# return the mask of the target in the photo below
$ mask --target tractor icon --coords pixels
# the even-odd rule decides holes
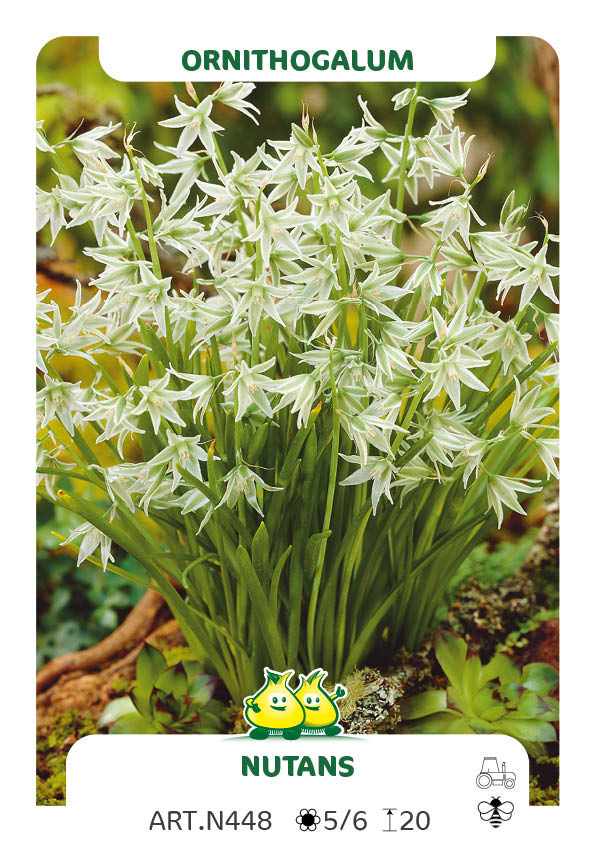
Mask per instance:
[[[512,789],[515,785],[516,779],[515,773],[506,770],[506,763],[502,762],[500,769],[496,757],[484,757],[481,770],[476,779],[477,786],[482,789],[486,789],[491,786],[503,786],[508,789]]]

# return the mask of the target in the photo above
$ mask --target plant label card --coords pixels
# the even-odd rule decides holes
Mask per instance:
[[[506,736],[479,736],[456,740],[442,734],[423,737],[386,735],[300,740],[290,745],[280,737],[258,742],[243,736],[206,736],[200,740],[200,760],[197,764],[197,740],[190,736],[169,736],[157,741],[136,735],[107,738],[92,735],[76,743],[67,759],[68,819],[74,823],[95,810],[95,794],[109,775],[112,796],[109,810],[97,816],[93,826],[98,839],[117,824],[121,835],[145,841],[159,837],[159,832],[185,831],[191,837],[234,839],[245,837],[303,839],[303,831],[317,831],[317,836],[362,839],[409,831],[423,839],[440,838],[456,829],[458,839],[475,840],[490,826],[519,839],[534,827],[528,801],[528,756],[518,741]],[[166,780],[153,772],[166,764],[171,771]]]
[[[542,6],[503,9],[479,25],[475,8],[419,11],[331,4],[324,11],[306,0],[287,28],[277,25],[282,10],[268,3],[177,10],[117,8],[100,24],[84,12],[39,35],[35,65],[36,147],[36,415],[35,445],[36,587],[36,807],[26,821],[47,839],[155,838],[155,833],[300,838],[306,833],[391,840],[390,834],[475,840],[486,834],[559,840],[585,783],[573,774],[572,752],[584,744],[577,715],[564,727],[564,806],[560,801],[560,510],[559,481],[560,298],[566,294],[570,324],[574,305],[560,270],[560,137],[565,127],[558,55],[571,66],[570,41]],[[584,697],[584,666],[573,660],[578,642],[565,660],[565,699]],[[569,263],[585,249],[567,225]],[[579,525],[565,533],[568,547],[581,536]],[[589,596],[587,585],[571,589],[577,602]],[[30,213],[24,252],[32,258]],[[577,517],[585,495],[567,508]],[[584,371],[584,356],[567,377]],[[567,393],[585,394],[578,380]]]

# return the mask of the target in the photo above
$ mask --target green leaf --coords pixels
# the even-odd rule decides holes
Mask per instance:
[[[556,669],[550,665],[545,663],[533,663],[525,666],[522,671],[520,682],[526,689],[531,690],[543,695],[548,695],[558,685],[559,679],[559,675]]]
[[[507,712],[510,718],[521,719],[539,719],[543,721],[557,721],[558,715],[558,707],[557,700],[545,698],[532,691],[525,691],[521,696],[519,701],[515,710]]]
[[[170,693],[177,698],[188,694],[188,682],[186,673],[182,663],[178,663],[161,673],[161,674],[155,682],[154,686],[166,693]]]
[[[269,553],[269,538],[267,529],[264,521],[262,521],[253,537],[251,551],[253,565],[260,582],[264,585],[268,586],[271,578],[272,572],[270,568]]]
[[[158,733],[158,729],[153,726],[149,721],[136,712],[132,712],[124,715],[118,719],[110,729],[110,734],[154,734]]]
[[[402,702],[400,706],[400,712],[403,719],[408,720],[413,720],[433,714],[444,711],[446,707],[446,691],[442,690],[428,690]]]
[[[212,675],[201,674],[195,676],[189,688],[188,694],[192,699],[194,704],[201,706],[206,705],[211,700],[216,687],[217,681]]]
[[[463,638],[450,632],[440,630],[436,636],[435,650],[437,659],[450,682],[457,689],[463,690],[462,684],[467,655],[468,648]]]
[[[285,664],[284,650],[277,622],[258,577],[253,567],[252,562],[245,548],[240,544],[236,554],[236,559],[238,571],[247,588],[254,613],[262,631],[265,644],[270,656],[273,668],[282,668]]]
[[[159,650],[149,644],[145,644],[138,657],[136,668],[136,676],[139,688],[143,694],[150,693],[160,675],[167,669],[167,664],[165,658]]]
[[[473,714],[473,710],[472,706],[462,691],[452,685],[449,685],[446,691],[447,703],[447,708],[468,716]]]
[[[455,714],[443,712],[427,716],[416,721],[412,724],[407,723],[403,730],[407,733],[446,734],[470,734],[474,732],[469,726],[464,718]]]
[[[246,448],[246,460],[248,464],[253,465],[257,463],[260,456],[266,443],[269,432],[270,424],[266,423],[260,426],[253,435],[251,435],[249,443]]]
[[[521,740],[532,742],[555,742],[557,738],[555,729],[550,723],[537,720],[525,719],[515,719],[506,717],[498,721],[498,731]]]
[[[289,545],[281,556],[277,562],[271,580],[269,598],[271,609],[275,617],[278,618],[279,614],[279,607],[278,592],[280,579],[286,562],[292,550],[292,545]]]
[[[170,360],[166,350],[160,341],[152,328],[148,326],[146,322],[139,320],[139,325],[141,336],[146,347],[150,361],[158,376],[163,376],[163,374],[170,364]]]
[[[147,354],[144,354],[137,366],[134,376],[134,380],[137,386],[147,386],[149,381],[149,358]]]
[[[309,538],[306,547],[304,555],[304,573],[306,578],[310,583],[314,574],[318,557],[319,548],[322,541],[328,538],[332,533],[330,529],[324,532],[316,533]]]
[[[505,706],[501,704],[496,704],[483,710],[480,716],[485,720],[489,722],[493,722],[500,719],[507,714],[507,710]]]
[[[100,728],[110,725],[126,714],[135,713],[136,711],[134,704],[129,696],[125,696],[113,700],[104,708],[97,722],[97,727]]]
[[[482,686],[476,693],[472,700],[472,708],[475,714],[482,716],[484,711],[491,707],[495,704],[494,689],[490,686]]]
[[[478,655],[468,648],[462,676],[464,692],[467,699],[471,702],[481,688],[482,680],[482,666],[481,661]]]
[[[520,679],[520,672],[512,660],[501,653],[497,653],[483,668],[482,675],[482,680],[486,682],[499,679],[501,686],[510,683],[519,683]]]

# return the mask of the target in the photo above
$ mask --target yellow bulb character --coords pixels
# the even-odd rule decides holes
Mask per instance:
[[[280,735],[289,740],[296,739],[300,736],[302,725],[305,716],[304,709],[292,690],[288,685],[288,681],[294,674],[294,669],[281,673],[268,669],[264,669],[265,683],[253,697],[245,697],[244,702],[244,716],[246,720],[252,727],[248,735],[254,739],[265,739],[270,735]]]
[[[340,716],[340,712],[335,700],[345,697],[348,691],[341,685],[337,684],[332,694],[328,693],[323,686],[323,682],[328,673],[320,669],[315,669],[308,676],[300,675],[300,683],[295,694],[305,710],[305,717],[302,728],[304,734],[315,735],[335,736],[343,732],[343,727],[337,724]]]

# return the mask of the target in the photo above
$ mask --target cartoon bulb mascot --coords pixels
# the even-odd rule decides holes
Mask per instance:
[[[244,716],[248,723],[252,725],[249,736],[254,739],[264,739],[271,735],[280,735],[289,740],[297,739],[300,735],[305,716],[304,709],[292,690],[288,686],[288,681],[294,674],[294,670],[289,670],[283,673],[275,672],[269,669],[264,670],[266,682],[253,697],[244,698]]]
[[[340,712],[335,700],[346,696],[346,689],[340,684],[336,685],[334,692],[330,695],[324,688],[322,684],[328,673],[320,669],[315,669],[308,676],[300,675],[300,683],[295,693],[305,712],[305,716],[302,726],[303,734],[335,736],[343,732],[343,727],[337,724],[340,717]]]

